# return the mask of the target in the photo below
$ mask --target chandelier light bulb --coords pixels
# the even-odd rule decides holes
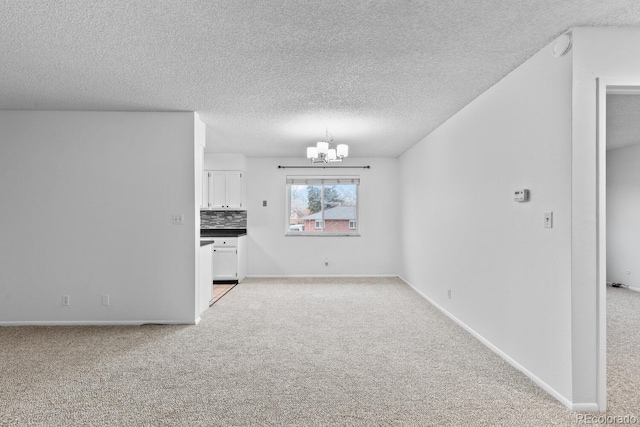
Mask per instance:
[[[329,143],[324,141],[322,141],[317,143],[317,150],[318,154],[328,155],[329,146]]]
[[[317,159],[318,157],[318,152],[317,147],[308,147],[307,150],[307,158],[310,159]]]
[[[336,155],[336,149],[332,149],[334,148],[328,150],[328,159],[330,162],[336,160],[337,156]]]
[[[341,144],[337,145],[337,156],[341,158],[344,157],[348,157],[348,146],[345,144]]]

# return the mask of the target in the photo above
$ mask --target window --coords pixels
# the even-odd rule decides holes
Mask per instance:
[[[287,176],[287,218],[286,235],[358,235],[358,189],[360,182],[359,177],[317,177]]]

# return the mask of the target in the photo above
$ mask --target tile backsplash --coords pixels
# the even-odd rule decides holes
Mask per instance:
[[[214,210],[205,210],[200,211],[201,221],[201,228],[206,229],[247,229],[247,211],[231,210],[218,211]]]

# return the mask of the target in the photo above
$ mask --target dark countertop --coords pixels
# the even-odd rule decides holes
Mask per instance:
[[[246,235],[247,233],[246,229],[201,229],[201,237],[237,237]]]

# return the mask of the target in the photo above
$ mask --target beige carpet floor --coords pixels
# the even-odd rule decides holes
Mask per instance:
[[[276,426],[515,426],[580,425],[572,413],[456,325],[398,279],[252,280],[244,281],[206,312],[199,326],[85,327],[26,327],[0,328],[0,425],[66,426],[70,425],[229,426],[269,425]],[[635,414],[640,419],[639,357],[640,295],[624,289],[609,290],[609,394],[611,415]]]

